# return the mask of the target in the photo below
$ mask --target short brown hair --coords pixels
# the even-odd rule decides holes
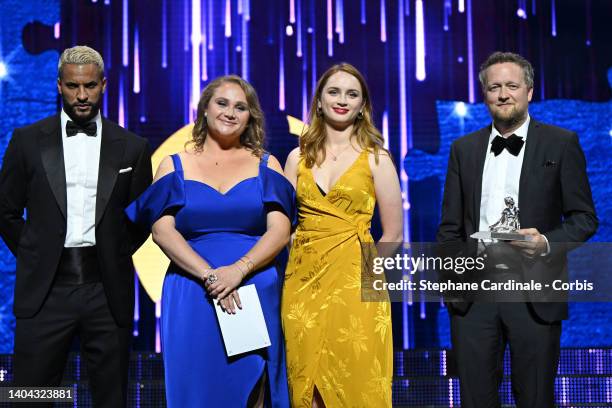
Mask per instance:
[[[479,74],[479,79],[482,89],[485,89],[487,81],[486,74],[486,70],[493,65],[503,63],[513,63],[522,68],[524,75],[524,80],[528,88],[533,88],[534,82],[534,71],[530,62],[520,55],[512,52],[502,52],[498,51],[491,54],[480,67]]]

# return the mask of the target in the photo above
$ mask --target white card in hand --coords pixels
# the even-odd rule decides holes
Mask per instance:
[[[213,300],[227,355],[231,356],[270,346],[271,344],[265,320],[255,285],[251,284],[246,286],[238,288],[242,309],[236,308],[236,314],[229,314],[223,311],[219,305],[217,300]]]

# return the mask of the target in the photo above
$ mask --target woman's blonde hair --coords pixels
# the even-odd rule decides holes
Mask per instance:
[[[369,91],[363,75],[352,65],[347,63],[341,63],[332,66],[322,75],[318,81],[309,112],[309,128],[302,133],[299,141],[301,154],[307,168],[312,168],[315,164],[320,165],[326,158],[325,145],[326,134],[325,125],[325,120],[318,107],[324,88],[329,78],[337,72],[344,72],[355,77],[359,82],[362,90],[363,104],[360,114],[356,117],[353,129],[353,134],[360,148],[373,152],[378,164],[378,155],[381,150],[385,151],[383,137],[373,123],[372,116],[372,104]]]
[[[258,97],[256,92],[252,85],[237,75],[227,75],[215,79],[206,86],[202,92],[198,105],[196,119],[192,134],[192,138],[187,144],[193,144],[194,151],[201,152],[203,148],[204,142],[208,134],[207,121],[205,113],[215,91],[224,83],[232,83],[238,85],[242,89],[245,94],[249,112],[249,120],[245,130],[240,136],[240,141],[241,145],[250,150],[258,157],[262,156],[264,152],[264,144],[265,132],[264,115],[261,109]]]

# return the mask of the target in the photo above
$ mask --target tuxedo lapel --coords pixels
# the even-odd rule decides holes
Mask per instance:
[[[96,200],[96,225],[98,224],[104,212],[109,199],[114,187],[123,155],[125,140],[114,132],[112,130],[113,124],[102,118],[102,135],[99,167]]]
[[[40,141],[41,158],[43,166],[45,170],[49,184],[64,218],[66,218],[67,210],[66,185],[65,167],[63,153],[62,135],[60,127],[60,119],[59,114],[49,127],[42,129],[42,137]]]
[[[529,193],[529,186],[530,175],[533,171],[534,162],[541,143],[541,139],[539,136],[540,127],[539,123],[532,118],[528,128],[528,136],[526,140],[519,184],[519,197],[518,208],[523,209],[526,204],[524,197],[533,197],[533,195]]]
[[[475,153],[474,170],[475,179],[474,180],[474,193],[472,205],[473,205],[472,212],[474,215],[474,220],[476,231],[478,228],[480,217],[480,209],[482,189],[482,181],[485,161],[489,146],[489,139],[491,131],[491,126],[481,129],[477,135],[478,140]]]

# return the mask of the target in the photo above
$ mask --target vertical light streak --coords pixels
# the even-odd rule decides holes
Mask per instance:
[[[112,47],[113,45],[112,36],[114,25],[111,18],[111,8],[105,8],[103,12],[104,12],[105,29],[104,32],[104,63],[106,69],[111,69],[113,64],[112,53]],[[103,95],[107,96],[107,92]]]
[[[295,0],[290,0],[289,3],[289,22],[292,24],[296,22],[296,21]]]
[[[61,28],[61,24],[60,22],[56,22],[54,25],[54,37],[55,39],[59,39],[60,38]]]
[[[285,111],[285,85],[284,62],[284,38],[282,26],[280,30],[279,41],[279,69],[278,86],[279,92],[278,96],[279,102],[279,111]]]
[[[399,163],[403,205],[403,233],[405,242],[410,242],[409,234],[408,205],[408,182],[405,169],[404,159],[407,154],[409,144],[408,125],[407,93],[406,58],[405,25],[404,2],[398,1],[398,35],[399,91],[400,146],[400,158]],[[409,305],[412,301],[412,293],[404,293],[402,307],[402,324],[403,348],[408,349],[410,345],[409,336]]]
[[[532,15],[536,16],[536,0],[532,0]]]
[[[472,0],[467,0],[467,31],[468,53],[468,69],[469,103],[475,103],[475,92],[474,69],[474,62],[473,43],[472,20]]]
[[[465,0],[458,0],[458,10],[461,14],[462,13],[465,11]]]
[[[146,110],[145,103],[146,99],[144,94],[144,90],[142,90],[141,93],[139,100],[139,119],[140,123],[144,123],[147,121],[145,112]]]
[[[385,43],[387,39],[386,20],[386,9],[385,0],[381,0],[380,3],[380,41],[384,43]]]
[[[564,405],[568,403],[568,378],[566,377],[562,377],[561,380],[561,389],[562,387],[561,394],[561,401]]]
[[[140,93],[141,88],[140,87],[140,67],[139,44],[139,32],[137,24],[134,29],[134,47],[133,56],[134,60],[133,67],[133,92],[136,94]]]
[[[587,0],[586,5],[586,14],[585,12],[586,20],[587,31],[586,34],[586,44],[589,48],[591,46],[592,30],[592,26],[591,5],[591,0]]]
[[[388,112],[386,109],[383,113],[382,118],[382,133],[384,141],[384,145],[385,149],[389,150],[389,129],[388,116]]]
[[[226,0],[225,5],[225,30],[224,34],[226,38],[230,38],[232,34],[231,12],[231,0]]]
[[[160,328],[161,307],[161,303],[162,302],[159,301],[155,302],[155,352],[157,353],[161,353],[161,341]]]
[[[360,15],[360,21],[362,25],[365,25],[367,23],[366,14],[366,2],[365,0],[361,0]]]
[[[297,37],[296,42],[297,40],[296,49],[296,56],[300,59],[303,55],[302,34],[302,21],[301,0],[297,0],[297,24],[296,29],[297,33]]]
[[[551,14],[552,36],[555,37],[557,36],[557,32],[556,15],[556,1],[552,0],[551,5]]]
[[[139,331],[138,326],[140,316],[139,305],[139,291],[140,293],[139,286],[138,275],[134,273],[135,295],[135,303],[133,319],[134,320],[133,329],[133,336],[137,336],[139,335]]]
[[[249,76],[249,54],[248,43],[249,45],[248,37],[249,23],[247,19],[249,3],[246,3],[242,18],[241,43],[241,59],[241,74],[243,79],[248,80]]]
[[[426,77],[425,62],[425,30],[424,25],[423,4],[423,0],[416,0],[415,5],[415,30],[416,52],[416,79],[420,81],[424,81]]]
[[[332,4],[332,0],[327,0],[327,34],[328,52],[328,56],[333,56],[333,17]]]
[[[310,24],[312,29],[311,38],[311,95],[314,95],[316,86],[317,78],[317,67],[316,60],[317,62],[316,41],[316,29],[315,8],[314,4],[316,0],[310,0]]]
[[[226,38],[225,38],[223,43],[224,47],[223,46],[224,68],[224,75],[228,75],[229,74],[230,54],[230,44],[231,40]]]
[[[119,89],[118,112],[118,124],[122,127],[126,128],[126,117],[127,117],[125,104],[124,91],[124,80],[123,73],[120,73],[119,84]]]
[[[189,118],[192,122],[194,120],[200,95],[200,80],[201,76],[200,69],[200,47],[202,39],[201,30],[201,0],[191,0],[191,51],[192,55],[191,78],[191,94]]]
[[[212,50],[214,49],[214,45],[213,14],[213,0],[208,0],[208,16],[207,14],[208,20],[207,26],[208,30],[208,50]]]
[[[335,7],[336,11],[335,16],[335,27],[334,32],[337,34],[341,33],[340,32],[340,0],[335,0]]]
[[[423,321],[426,317],[426,303],[424,299],[422,297],[419,305],[420,307],[420,317]]]
[[[201,5],[201,37],[201,47],[200,51],[201,55],[201,81],[208,81],[208,67],[207,60],[208,56],[207,51],[207,10],[203,2]]]
[[[162,0],[162,13],[161,20],[162,18],[161,24],[162,22],[161,33],[162,37],[161,64],[162,68],[167,68],[168,64],[168,55],[167,32],[167,0]]]
[[[449,25],[448,18],[450,14],[451,16],[452,10],[452,5],[451,0],[445,0],[444,4],[443,19],[443,27],[444,31],[448,31],[449,29]]]
[[[301,118],[303,122],[306,122],[308,115],[308,101],[307,78],[307,62],[305,57],[302,62],[302,90],[301,88],[302,93],[301,97],[302,111]]]
[[[243,4],[242,0],[237,0],[237,13],[238,15],[242,15],[243,13]]]
[[[544,58],[540,58],[540,76],[539,74],[540,80],[540,98],[542,101],[545,100],[545,92],[546,84],[545,77],[544,62]],[[544,41],[543,35],[539,34],[539,43],[541,48],[539,49],[542,49]]]
[[[245,19],[247,22],[250,21],[250,0],[243,0],[244,2],[244,15]]]
[[[122,13],[122,63],[124,67],[127,67],[129,63],[129,52],[128,39],[129,35],[128,20],[128,0],[123,0]]]
[[[440,375],[442,376],[446,376],[447,374],[447,361],[446,350],[441,350],[440,355]]]
[[[190,47],[190,35],[189,31],[190,21],[190,12],[189,7],[190,3],[189,0],[184,0],[183,3],[184,7],[183,8],[183,48],[185,52],[188,52]]]
[[[106,5],[110,5],[110,0],[105,0],[104,4]]]
[[[339,40],[338,40],[340,44],[343,44],[345,40],[344,17],[344,1],[342,0],[337,0],[336,17],[336,22],[337,26],[336,28],[337,32],[339,35]]]

